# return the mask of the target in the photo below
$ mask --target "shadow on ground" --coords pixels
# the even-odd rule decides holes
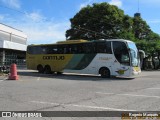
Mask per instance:
[[[68,73],[70,74],[65,73],[60,75],[54,74],[43,74],[36,72],[27,72],[29,71],[25,72],[24,71],[22,72],[18,72],[18,75],[22,76],[35,77],[51,78],[61,79],[68,80],[73,80],[88,81],[107,81],[116,80],[114,81],[119,80],[131,80],[134,78],[122,78],[118,77],[104,78],[99,77],[101,76],[89,75],[76,74],[72,73],[74,74]]]

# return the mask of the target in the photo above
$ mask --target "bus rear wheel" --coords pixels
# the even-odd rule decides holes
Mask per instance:
[[[43,73],[44,71],[43,66],[42,65],[38,65],[37,68],[37,69],[39,73]]]
[[[102,78],[110,78],[110,70],[109,69],[104,67],[105,68],[101,68],[99,71],[100,74]]]
[[[44,68],[44,73],[47,74],[51,74],[51,69],[49,65],[46,65]]]

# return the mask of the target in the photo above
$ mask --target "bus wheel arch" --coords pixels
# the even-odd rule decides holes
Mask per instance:
[[[39,73],[43,73],[44,71],[44,69],[42,65],[40,63],[37,67],[37,69]]]
[[[106,67],[101,67],[99,70],[99,74],[100,74],[102,78],[110,78],[111,74],[110,69]]]
[[[47,74],[51,74],[52,73],[50,65],[45,65],[44,69],[44,73]]]

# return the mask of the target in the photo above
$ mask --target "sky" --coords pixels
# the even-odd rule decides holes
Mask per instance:
[[[28,40],[27,44],[37,44],[54,43],[58,41],[65,41],[66,39],[65,34],[66,30],[70,29],[70,18],[73,18],[75,14],[79,12],[82,8],[88,5],[92,5],[93,3],[97,3],[106,2],[110,4],[118,6],[118,7],[124,11],[124,13],[132,17],[133,17],[136,12],[140,12],[141,13],[141,17],[145,20],[152,30],[154,32],[160,34],[160,13],[159,15],[160,7],[160,0],[0,0],[0,23],[2,23],[23,31],[27,36]]]

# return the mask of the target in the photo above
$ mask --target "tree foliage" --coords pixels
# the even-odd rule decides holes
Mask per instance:
[[[93,4],[93,6],[89,6],[89,5],[86,7],[81,9],[74,17],[70,19],[71,23],[71,29],[70,29],[66,31],[66,35],[67,39],[89,39],[87,40],[96,39],[117,38],[120,36],[124,37],[127,36],[133,36],[131,32],[132,31],[131,29],[132,21],[130,17],[124,14],[123,10],[118,9],[118,7],[110,5],[107,3],[103,3],[99,4]],[[125,33],[128,33],[129,31],[130,35]],[[123,23],[125,22],[126,24]]]
[[[136,42],[136,46],[137,44],[138,49],[144,50],[147,55],[152,55],[156,53],[160,54],[160,41],[150,41],[143,40]]]
[[[146,22],[147,21],[145,21],[139,16],[135,16],[133,19],[133,32],[136,39],[141,40],[149,40],[147,41],[154,40],[160,40],[160,36],[152,31],[149,26]]]
[[[94,3],[92,6],[88,5],[88,6],[81,9],[74,17],[70,19],[71,24],[71,28],[70,29],[66,31],[66,37],[68,40],[71,39],[85,39],[89,40],[98,39],[119,38],[120,38],[132,40],[160,40],[160,36],[152,31],[145,21],[139,16],[131,17],[127,15],[124,14],[124,11],[113,5],[109,5],[108,3],[104,2],[104,3],[97,4],[99,3]]]

